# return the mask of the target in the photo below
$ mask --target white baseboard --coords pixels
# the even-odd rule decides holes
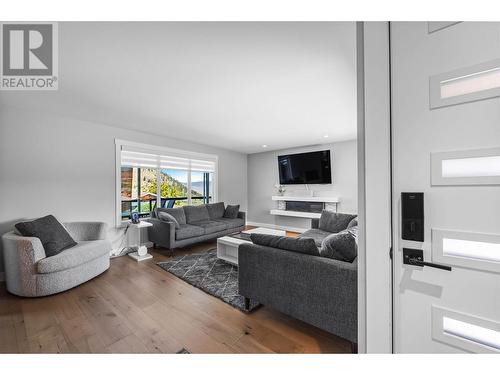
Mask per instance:
[[[5,280],[5,274],[4,272],[0,272],[0,282],[4,282]]]
[[[302,228],[287,226],[275,225],[277,224],[262,223],[247,221],[246,224],[252,226],[263,227],[273,229],[282,230],[301,233],[305,232],[305,231],[310,228]]]

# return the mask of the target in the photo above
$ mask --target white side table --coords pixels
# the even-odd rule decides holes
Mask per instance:
[[[151,222],[141,221],[137,224],[130,223],[129,226],[133,228],[137,233],[137,237],[138,241],[137,246],[137,251],[128,254],[129,256],[137,261],[141,261],[151,259],[152,255],[148,253],[148,249],[143,245],[141,245],[141,229],[152,226],[154,225]]]

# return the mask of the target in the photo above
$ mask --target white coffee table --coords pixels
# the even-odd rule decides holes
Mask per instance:
[[[251,241],[238,238],[227,236],[225,236],[217,239],[217,258],[218,258],[235,265],[238,265],[238,248],[240,244],[249,242]],[[247,234],[257,233],[260,234],[266,234],[280,236],[286,236],[286,231],[282,230],[278,230],[260,227],[252,229],[243,231],[240,233]]]

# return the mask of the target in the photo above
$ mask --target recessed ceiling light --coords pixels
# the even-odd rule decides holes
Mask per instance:
[[[269,147],[265,144],[261,146],[264,148],[266,148]]]
[[[327,138],[329,137],[329,135],[325,135],[322,137]]]

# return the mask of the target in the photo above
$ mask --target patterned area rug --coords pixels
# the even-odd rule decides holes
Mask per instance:
[[[257,308],[260,304],[255,301],[251,301],[249,310],[245,310],[244,305],[244,297],[238,294],[238,267],[217,258],[216,255],[216,249],[212,249],[207,252],[175,257],[168,261],[157,263],[160,267],[192,285],[244,312],[250,312]]]

